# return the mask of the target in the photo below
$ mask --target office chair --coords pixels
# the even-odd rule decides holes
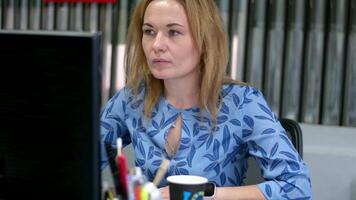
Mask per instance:
[[[302,131],[299,125],[299,123],[291,119],[283,118],[279,119],[279,120],[282,126],[286,131],[288,136],[291,140],[298,153],[299,153],[302,158],[303,158],[303,140]]]
[[[299,123],[291,119],[284,118],[280,118],[279,120],[282,126],[286,131],[287,135],[290,139],[295,148],[301,157],[303,157],[303,142],[302,131],[299,125]],[[259,183],[264,181],[262,175],[261,176],[261,171],[254,158],[250,157],[248,160],[248,167],[247,176],[245,180],[246,185],[255,184]]]

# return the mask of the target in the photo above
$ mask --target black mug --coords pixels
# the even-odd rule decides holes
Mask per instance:
[[[206,187],[206,183],[208,183],[208,179],[207,179],[203,177],[190,175],[176,175],[172,176],[166,177],[169,184],[170,200],[202,200],[204,196],[204,192]]]

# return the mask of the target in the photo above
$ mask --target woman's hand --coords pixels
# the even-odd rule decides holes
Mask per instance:
[[[164,186],[166,187],[159,188],[159,192],[160,191],[162,196],[162,200],[169,200],[170,199],[169,192],[169,186]]]

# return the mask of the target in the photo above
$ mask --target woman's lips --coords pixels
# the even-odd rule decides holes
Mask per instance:
[[[154,64],[167,64],[171,63],[171,61],[164,59],[153,59],[152,62]]]

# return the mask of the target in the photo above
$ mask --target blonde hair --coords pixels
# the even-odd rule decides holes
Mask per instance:
[[[186,12],[193,37],[198,49],[201,53],[201,58],[200,62],[201,70],[201,78],[199,100],[200,107],[206,110],[211,116],[213,120],[216,119],[219,110],[220,98],[220,93],[223,83],[228,82],[235,82],[225,77],[225,69],[228,59],[227,36],[225,32],[220,14],[214,0],[177,0],[184,8]],[[145,88],[144,113],[146,117],[149,117],[154,107],[158,102],[160,97],[163,93],[163,81],[155,78],[150,72],[143,49],[141,41],[143,35],[142,28],[145,11],[148,5],[152,0],[141,0],[136,7],[133,13],[128,30],[127,45],[125,57],[125,61],[127,76],[127,85],[132,91],[135,96],[137,96],[141,85],[144,84]]]

